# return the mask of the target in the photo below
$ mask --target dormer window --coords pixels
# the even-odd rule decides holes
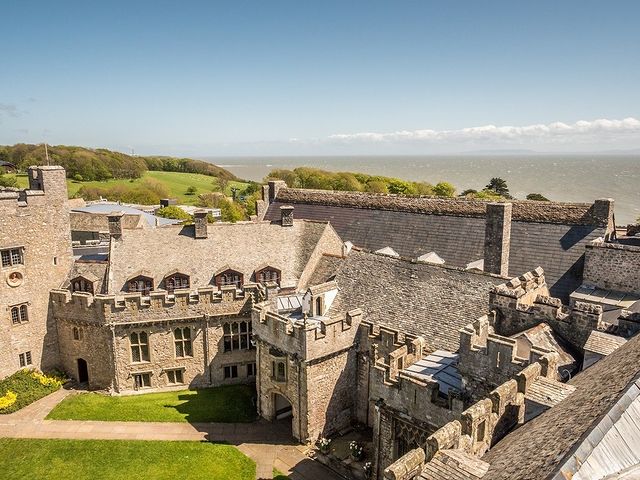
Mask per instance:
[[[233,285],[237,288],[241,288],[243,284],[243,274],[237,271],[230,269],[228,269],[215,276],[215,283],[218,287],[230,285]]]
[[[168,292],[172,292],[177,289],[186,289],[190,287],[190,280],[189,276],[179,273],[175,273],[165,277],[164,282],[165,288]]]
[[[71,291],[74,292],[83,292],[94,293],[93,282],[92,282],[80,276],[73,279],[70,283]]]
[[[255,276],[258,283],[264,284],[268,282],[274,282],[280,285],[281,275],[281,270],[268,266],[259,270],[257,270]]]
[[[153,289],[153,281],[150,277],[142,276],[138,276],[127,281],[127,287],[129,292],[139,292],[144,295],[148,295]]]

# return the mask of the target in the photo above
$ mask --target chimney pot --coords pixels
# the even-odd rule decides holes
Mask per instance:
[[[208,234],[207,229],[207,210],[196,210],[194,213],[195,239],[202,239],[207,238]]]
[[[294,207],[288,205],[280,207],[281,217],[281,224],[284,228],[284,226],[293,226],[294,222],[294,218],[293,213]]]

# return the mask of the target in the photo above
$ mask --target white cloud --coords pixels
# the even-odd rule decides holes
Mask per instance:
[[[488,125],[452,130],[435,130],[431,129],[415,130],[404,130],[384,133],[368,132],[331,135],[325,139],[336,143],[448,143],[454,142],[459,143],[467,142],[476,143],[518,143],[522,142],[531,143],[557,143],[608,140],[623,136],[636,135],[640,134],[640,120],[630,117],[621,120],[599,119],[591,121],[580,121],[570,124],[559,122],[521,126],[504,126]]]

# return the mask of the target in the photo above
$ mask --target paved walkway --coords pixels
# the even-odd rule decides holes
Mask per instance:
[[[76,393],[72,390],[62,389],[12,414],[0,415],[0,437],[24,438],[105,439],[115,440],[218,441],[232,444],[257,463],[256,479],[272,479],[272,471],[274,467],[286,474],[293,480],[342,480],[339,476],[305,455],[306,447],[298,444],[292,439],[288,426],[284,423],[270,423],[263,420],[251,424],[201,423],[119,422],[44,420],[52,408],[68,395]]]

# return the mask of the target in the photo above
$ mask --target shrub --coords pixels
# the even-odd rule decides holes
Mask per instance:
[[[549,201],[549,199],[543,195],[539,193],[531,193],[526,196],[527,201],[528,200],[543,201]]]
[[[64,379],[58,376],[47,375],[31,370],[23,369],[0,381],[0,404],[2,404],[2,398],[7,405],[0,407],[0,414],[12,413],[57,390],[62,386]],[[15,394],[15,398],[13,402],[8,401]]]
[[[453,197],[455,194],[455,187],[451,184],[447,182],[440,182],[434,186],[433,189],[435,195],[441,197]]]
[[[189,186],[187,189],[185,194],[188,195],[195,195],[197,191],[197,188],[194,186]]]
[[[6,409],[11,406],[16,402],[17,396],[16,394],[9,390],[8,390],[4,396],[0,398],[0,411]]]
[[[180,208],[173,205],[172,205],[158,209],[155,213],[156,215],[164,218],[168,218],[181,220],[186,221],[191,221],[192,219],[191,215],[190,215]]]
[[[0,186],[5,187],[11,187],[16,188],[18,187],[18,183],[16,177],[12,176],[10,176],[0,175]]]

